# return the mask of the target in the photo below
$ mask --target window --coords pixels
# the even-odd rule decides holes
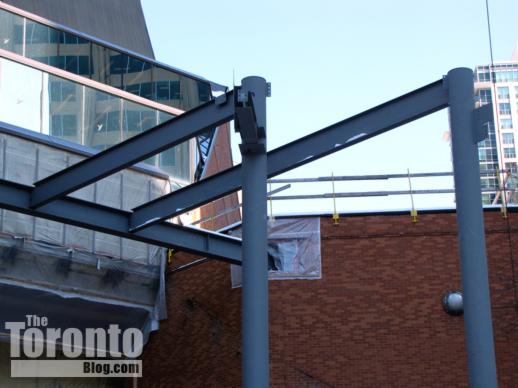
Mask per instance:
[[[159,81],[155,83],[157,100],[159,101],[170,100],[180,100],[180,81]],[[150,83],[149,87],[151,88],[152,86]],[[200,94],[200,98],[202,97]]]
[[[171,99],[175,100],[179,100],[180,98],[180,81],[170,81],[170,95]]]
[[[481,103],[486,104],[491,102],[491,90],[489,89],[482,89],[479,91],[479,95]]]
[[[159,101],[168,100],[170,99],[169,94],[169,83],[165,81],[161,81],[156,83],[156,87],[157,99]]]
[[[40,24],[32,23],[27,23],[26,28],[26,43],[28,44],[49,43],[49,27]]]
[[[120,132],[120,111],[110,111],[112,112],[101,113],[96,119],[96,124],[95,126],[96,132]]]
[[[50,84],[50,100],[54,102],[71,101],[76,101],[76,85],[71,82],[65,81],[51,81]]]
[[[126,110],[124,116],[124,130],[126,133],[130,133],[130,137],[137,133],[143,132],[155,126],[156,126],[156,116],[155,112],[150,110],[142,111]],[[127,136],[124,137],[127,138]]]
[[[198,83],[197,86],[198,86],[199,100],[202,101],[209,101],[211,97],[211,93],[209,85],[207,84]]]
[[[490,75],[489,71],[485,72],[478,72],[478,81],[481,82],[485,82],[490,81]]]
[[[78,56],[78,73],[76,74],[82,75],[86,75],[90,76],[90,58],[87,56]]]
[[[482,200],[484,205],[488,205],[492,204],[492,203],[495,198],[495,194],[493,193],[483,193],[482,196]]]
[[[150,63],[142,61],[138,59],[132,57],[128,57],[127,73],[136,73],[141,72],[145,70],[149,70],[151,67]]]
[[[50,132],[51,136],[62,137],[75,137],[77,134],[77,124],[76,115],[67,114],[61,115],[56,114],[51,116],[51,127]]]
[[[515,97],[518,98],[518,87],[515,87]]]
[[[115,112],[108,112],[107,117],[107,131],[110,132],[118,132],[120,129],[120,115],[118,111],[113,111]]]
[[[122,74],[124,71],[124,63],[126,58],[127,57],[121,54],[118,54],[110,56],[110,73],[113,74]]]
[[[512,121],[512,119],[501,119],[500,128],[503,129],[509,129],[513,128]]]
[[[496,69],[498,70],[495,75],[496,79],[496,82],[509,82],[518,81],[518,70],[514,69],[504,70],[500,69]]]
[[[31,57],[36,61],[47,64],[54,67],[79,75],[90,75],[90,60],[88,56],[50,56],[48,57]]]
[[[511,108],[510,103],[499,103],[499,113],[503,115],[510,115],[511,113]]]
[[[494,149],[480,149],[478,150],[479,156],[479,160],[482,162],[489,161],[489,162],[493,161],[497,161],[497,157],[496,152]]]
[[[160,166],[176,166],[176,149],[174,148],[168,149],[170,150],[165,151],[160,154]]]
[[[518,167],[516,162],[508,162],[506,163],[505,164],[505,171],[510,170],[512,174],[514,174],[518,173]]]
[[[498,165],[495,163],[481,163],[480,165],[480,169],[481,173],[483,173],[494,174],[498,168]]]
[[[510,145],[514,145],[514,137],[513,133],[504,133],[502,134],[503,144]]]
[[[153,89],[152,91],[152,86],[153,84],[149,82],[145,82],[138,85],[140,86],[139,91],[139,95],[144,98],[148,99],[152,99]]]
[[[23,44],[23,25],[15,25],[14,28],[14,43],[19,45]]]
[[[51,66],[56,67],[63,70],[65,69],[65,56],[50,56],[48,59],[48,64]]]
[[[509,99],[509,88],[507,87],[498,87],[497,92],[499,100],[500,99]]]
[[[511,148],[504,148],[504,157],[507,158],[515,158],[516,156],[515,148],[513,147]]]
[[[489,177],[485,177],[481,178],[481,187],[484,188],[490,188],[492,189],[497,187],[497,182],[496,178],[492,177],[488,178]]]

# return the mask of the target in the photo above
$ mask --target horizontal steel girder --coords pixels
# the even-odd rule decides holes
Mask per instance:
[[[323,129],[273,150],[267,153],[268,163],[268,177],[272,177],[353,145],[430,114],[440,110],[448,106],[447,91],[441,80],[435,82]],[[198,207],[212,200],[220,198],[241,188],[241,166],[239,165],[135,208],[130,220],[130,228],[135,231],[148,227],[156,222]]]
[[[241,261],[241,241],[235,238],[207,231],[162,222],[136,233],[128,233],[128,228],[131,212],[116,209],[69,197],[58,199],[37,209],[32,209],[29,205],[32,187],[0,179],[0,207],[5,209],[72,225],[146,243],[189,252],[240,265]]]
[[[149,130],[141,133],[108,149],[35,183],[35,187],[31,195],[30,207],[36,208],[66,195],[136,163],[183,142],[201,133],[231,120],[234,115],[234,108],[233,91],[226,93],[226,98],[217,98]]]

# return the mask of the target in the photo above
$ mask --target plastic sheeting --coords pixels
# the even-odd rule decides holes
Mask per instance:
[[[295,279],[321,279],[321,273],[320,222],[320,217],[314,217],[310,218],[290,218],[276,219],[268,223],[268,244],[269,280]],[[240,266],[231,265],[231,273],[232,287],[237,287],[241,286],[242,275]],[[236,229],[228,233],[234,236],[241,237],[241,229]]]
[[[158,328],[158,320],[166,318],[164,269],[167,251],[163,248],[26,215],[6,210],[0,208],[0,262],[5,268],[0,273],[0,282],[14,281],[24,286],[39,287],[43,290],[67,298],[79,298],[117,305],[128,305],[149,311],[149,320],[144,330],[149,331]],[[85,158],[74,153],[7,134],[0,134],[0,178],[29,185]],[[131,169],[127,169],[75,192],[69,196],[124,210],[128,210],[170,192],[169,180]]]
[[[69,247],[76,249],[117,258],[155,265],[160,265],[160,256],[163,249],[158,247],[76,227],[13,212],[2,210],[0,214],[0,231]],[[82,156],[9,135],[0,134],[0,176],[4,179],[29,185],[82,160]],[[73,193],[69,196],[124,210],[128,210],[170,192],[170,185],[168,180],[129,169],[112,175]]]

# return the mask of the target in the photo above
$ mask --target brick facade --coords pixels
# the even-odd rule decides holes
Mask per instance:
[[[322,254],[323,276],[321,280],[287,280],[270,282],[270,311],[271,387],[467,387],[466,358],[463,333],[463,317],[450,317],[442,310],[441,299],[444,292],[460,288],[459,264],[455,213],[445,211],[421,214],[415,225],[409,215],[391,213],[376,215],[342,216],[337,227],[328,216],[321,219]],[[240,387],[240,307],[241,289],[230,289],[230,273],[228,265],[220,262],[210,262],[169,276],[167,285],[169,319],[163,322],[160,331],[153,335],[144,355],[144,386],[181,387]],[[515,270],[518,253],[518,213],[510,213],[507,220],[497,211],[486,211],[485,216],[498,371],[501,387],[518,387],[518,318]],[[175,265],[190,261],[192,257],[183,256]]]

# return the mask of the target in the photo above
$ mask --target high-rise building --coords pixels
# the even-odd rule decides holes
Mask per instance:
[[[478,144],[484,204],[490,204],[501,199],[497,189],[504,184],[511,188],[511,178],[506,177],[510,174],[501,173],[508,170],[512,174],[518,174],[518,161],[516,149],[516,144],[518,137],[518,44],[511,60],[503,62],[496,62],[493,67],[489,65],[483,65],[475,67],[475,91],[479,105],[493,103],[494,125],[489,126],[489,136],[483,141]]]

